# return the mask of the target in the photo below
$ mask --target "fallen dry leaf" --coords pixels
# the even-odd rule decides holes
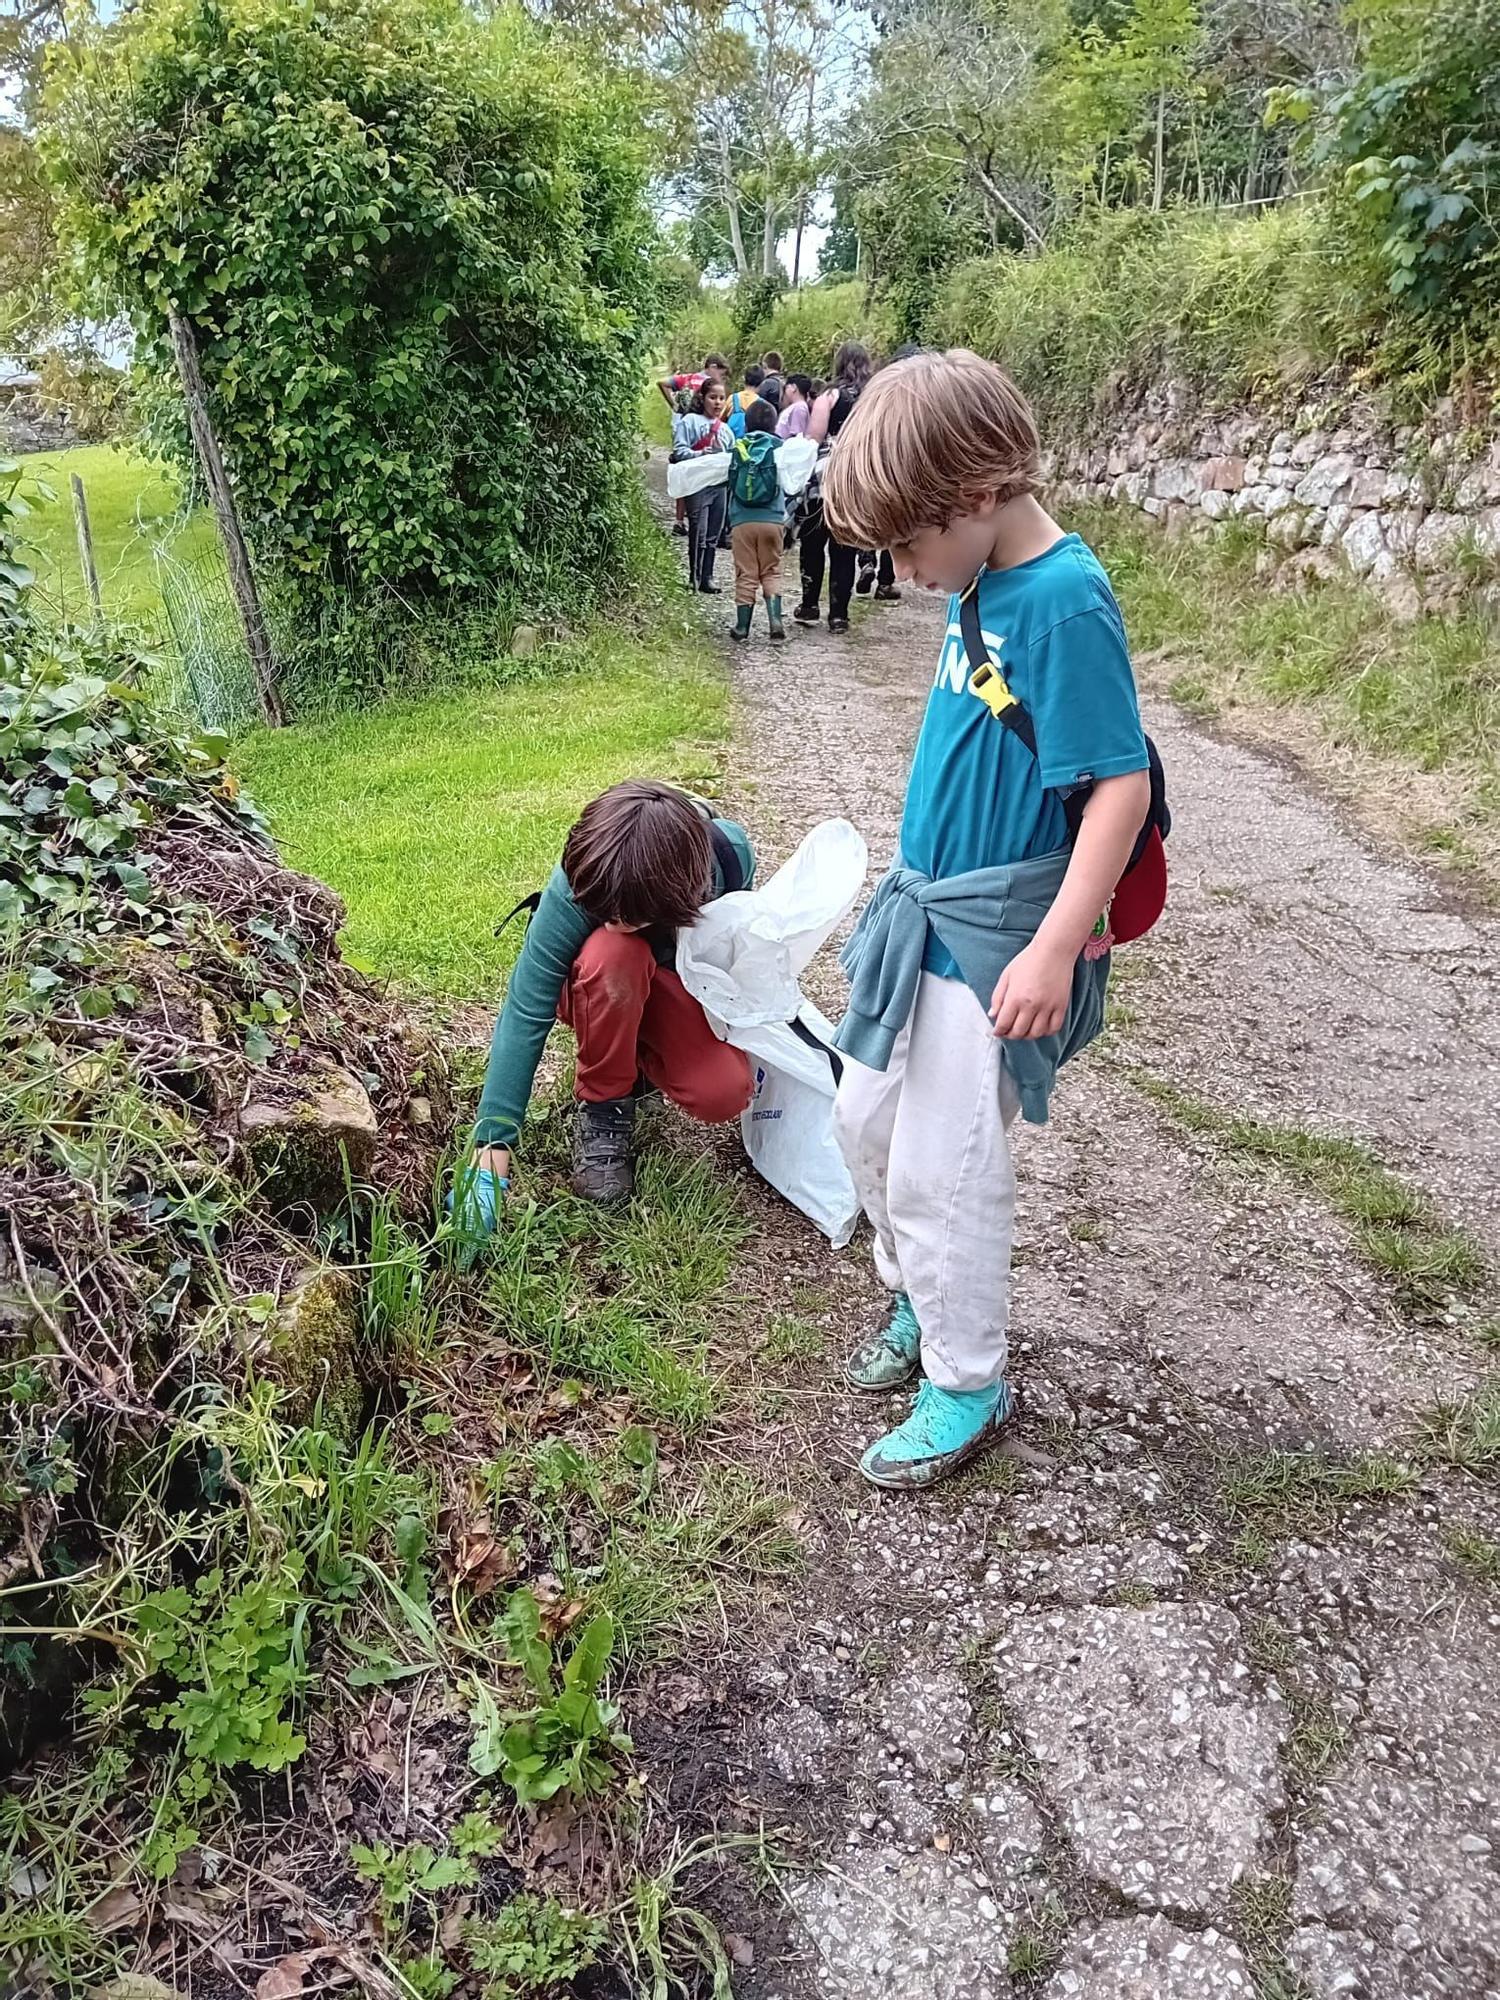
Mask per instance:
[[[755,1948],[752,1940],[740,1933],[724,1933],[723,1942],[731,1960],[735,1965],[747,1968],[754,1964],[755,1956]]]
[[[932,1843],[934,1849],[940,1853],[946,1854],[950,1852],[953,1844],[951,1835],[944,1833],[940,1833],[934,1836]]]
[[[700,1677],[689,1670],[661,1675],[651,1685],[652,1702],[674,1717],[706,1702],[708,1691]]]
[[[141,1897],[127,1885],[122,1884],[104,1893],[87,1910],[87,1920],[91,1931],[101,1935],[133,1923],[142,1909]]]
[[[255,2000],[300,2000],[305,1975],[318,1960],[328,1955],[326,1950],[320,1948],[289,1954],[278,1961],[261,1975],[255,1986]]]
[[[472,1911],[473,1897],[464,1896],[459,1898],[445,1910],[437,1929],[437,1941],[442,1951],[450,1953],[455,1952],[461,1941],[464,1925]]]
[[[543,1635],[551,1640],[570,1629],[584,1611],[583,1599],[568,1598],[563,1586],[555,1575],[543,1573],[534,1580],[530,1587],[541,1614],[540,1622]]]
[[[529,1848],[534,1862],[560,1853],[569,1846],[577,1819],[576,1808],[567,1802],[550,1804],[540,1810]]]

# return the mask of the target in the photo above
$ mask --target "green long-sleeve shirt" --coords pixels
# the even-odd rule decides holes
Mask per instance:
[[[572,966],[596,925],[577,904],[561,865],[557,866],[546,886],[513,970],[495,1028],[474,1133],[475,1145],[516,1146],[546,1039],[557,1018],[558,1004]],[[745,889],[753,886],[754,858],[746,830],[736,822],[718,818],[713,823],[729,840],[739,857]],[[725,882],[716,858],[713,898],[724,893]]]

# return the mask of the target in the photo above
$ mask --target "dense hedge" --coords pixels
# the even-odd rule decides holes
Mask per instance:
[[[518,601],[574,607],[617,557],[637,476],[629,412],[656,328],[641,120],[607,76],[585,74],[515,7],[481,15],[449,0],[241,0],[157,0],[74,47],[53,88],[46,146],[93,305],[128,310],[159,439],[186,453],[166,325],[169,307],[195,321],[214,412],[258,555],[290,573],[355,594],[377,583],[411,601],[449,590],[503,589]]]

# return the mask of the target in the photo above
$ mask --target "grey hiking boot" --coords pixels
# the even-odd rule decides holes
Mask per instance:
[[[573,1138],[573,1189],[581,1198],[602,1203],[628,1203],[634,1188],[633,1140],[637,1106],[635,1098],[578,1103]]]

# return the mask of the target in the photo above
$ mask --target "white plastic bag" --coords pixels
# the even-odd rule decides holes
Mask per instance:
[[[779,448],[776,454],[779,479],[782,491],[787,497],[797,497],[804,491],[817,461],[820,447],[816,441],[805,436],[788,438]]]
[[[678,460],[669,460],[667,467],[667,491],[672,500],[683,498],[727,481],[731,460],[729,452],[703,452]]]
[[[729,1032],[729,1039],[749,1052],[755,1067],[754,1095],[741,1120],[745,1149],[756,1170],[825,1234],[834,1248],[843,1248],[852,1237],[859,1218],[859,1202],[835,1135],[832,1115],[837,1083],[828,1051],[834,1028],[811,1002],[803,1000],[797,1017],[822,1046],[810,1048],[786,1023]]]
[[[761,889],[731,893],[708,905],[695,924],[679,933],[677,969],[686,988],[703,1006],[717,1035],[749,1053],[757,1069],[755,1097],[742,1118],[742,1134],[750,1159],[760,1173],[840,1247],[849,1240],[857,1220],[858,1203],[832,1129],[835,1072],[826,1050],[833,1028],[800,992],[799,975],[856,901],[863,887],[868,857],[865,841],[847,820],[833,820],[814,828],[788,860]],[[799,1019],[823,1047],[809,1047],[788,1024]]]

